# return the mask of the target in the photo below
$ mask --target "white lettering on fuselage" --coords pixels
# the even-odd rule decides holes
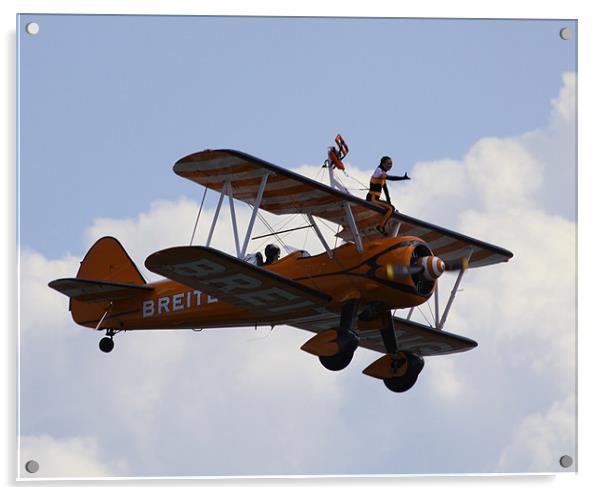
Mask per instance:
[[[151,299],[143,301],[142,308],[142,314],[144,318],[175,312],[181,311],[188,308],[201,306],[201,291],[195,290],[193,291],[182,292],[167,296],[160,297],[156,300]],[[209,296],[208,295],[207,301],[208,305],[215,302],[219,299]]]

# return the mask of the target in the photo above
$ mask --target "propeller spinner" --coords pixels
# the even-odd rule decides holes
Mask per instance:
[[[424,256],[417,259],[417,265],[424,269],[424,276],[429,280],[434,280],[438,278],[445,270],[445,263],[439,258],[435,256]]]
[[[397,277],[409,276],[422,273],[427,280],[436,280],[445,270],[445,263],[439,258],[435,256],[422,256],[417,259],[415,264],[411,266],[396,264],[389,264],[386,268],[387,277],[390,279]]]

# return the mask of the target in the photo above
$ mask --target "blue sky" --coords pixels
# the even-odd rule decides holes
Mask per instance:
[[[574,154],[575,40],[562,41],[557,32],[571,21],[507,21],[215,18],[35,15],[40,34],[27,37],[21,29],[33,16],[19,18],[20,209],[23,303],[35,303],[39,311],[22,315],[22,386],[21,423],[24,452],[54,453],[54,459],[80,459],[70,474],[59,461],[46,475],[79,474],[142,476],[185,474],[283,474],[540,471],[558,470],[556,458],[574,448],[574,364],[570,350],[574,344],[574,245],[575,227]],[[360,373],[376,356],[367,351],[358,354],[348,371],[332,375],[297,349],[309,336],[291,329],[219,332],[145,332],[123,335],[111,356],[100,355],[94,336],[70,322],[64,298],[45,287],[49,279],[74,275],[79,260],[96,237],[109,234],[120,238],[139,266],[153,250],[188,241],[202,189],[173,175],[172,164],[183,155],[209,147],[232,147],[315,177],[336,132],[341,132],[350,146],[349,172],[365,181],[381,154],[392,155],[398,172],[409,171],[412,182],[391,188],[398,209],[508,248],[516,254],[511,264],[471,272],[447,328],[480,341],[471,353],[429,360],[417,386],[405,396],[394,395]],[[230,227],[224,222],[219,247],[232,250],[225,239]],[[121,377],[107,386],[106,376]],[[548,267],[567,266],[560,274]]]
[[[351,145],[350,163],[370,169],[384,153],[394,157],[397,171],[408,170],[415,162],[446,158],[460,158],[477,139],[486,136],[516,135],[546,123],[551,99],[557,94],[563,72],[576,70],[575,41],[564,41],[557,35],[561,27],[576,23],[559,21],[495,21],[363,19],[296,19],[188,17],[68,16],[41,16],[43,23],[39,35],[20,37],[21,199],[20,224],[22,244],[55,256],[85,248],[73,242],[94,216],[134,216],[153,199],[198,194],[193,184],[178,179],[170,168],[183,155],[206,148],[228,147],[243,150],[287,167],[320,163],[335,134],[341,132]]]

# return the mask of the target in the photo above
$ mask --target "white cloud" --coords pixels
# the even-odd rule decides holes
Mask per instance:
[[[54,328],[61,325],[64,320],[64,316],[68,306],[68,301],[64,296],[48,287],[49,282],[57,278],[74,277],[79,266],[79,258],[72,256],[68,256],[58,260],[50,260],[39,253],[26,249],[20,253],[20,277],[21,331],[27,333],[27,337],[39,339],[53,339]]]
[[[467,386],[465,379],[457,369],[455,358],[450,358],[442,359],[433,358],[428,359],[429,375],[428,384],[434,394],[445,401],[450,400],[454,401],[457,400],[466,399],[466,394],[470,393],[470,389]]]
[[[576,109],[576,91],[577,75],[573,72],[567,72],[562,75],[563,85],[557,98],[552,99],[553,116],[552,114],[552,125],[559,125],[559,120],[563,123],[569,124],[571,126],[575,125]]]
[[[22,464],[20,476],[24,478],[96,478],[126,476],[128,471],[127,463],[116,456],[108,463],[100,460],[98,441],[93,438],[78,438],[56,439],[46,435],[40,436],[24,436],[20,438]],[[30,460],[37,461],[39,468],[36,473],[28,473],[23,466]]]
[[[572,396],[553,404],[549,410],[543,413],[538,411],[531,414],[524,418],[517,427],[507,447],[502,451],[497,467],[500,472],[524,471],[537,472],[550,472],[567,470],[574,471],[575,465],[568,469],[560,467],[559,460],[561,456],[568,455],[575,459],[575,438],[576,434],[575,421],[575,405],[574,400]]]
[[[524,361],[537,372],[556,379],[560,390],[566,393],[566,387],[572,388],[575,369],[576,263],[575,241],[576,225],[560,217],[546,215],[540,211],[518,211],[514,214],[494,214],[466,212],[460,223],[463,228],[484,239],[496,238],[503,245],[514,251],[515,257],[507,264],[490,269],[480,269],[468,274],[467,281],[471,286],[470,300],[457,306],[466,321],[488,321],[488,315],[495,315],[495,325],[488,325],[488,332],[495,336],[500,346],[512,345],[512,359]],[[489,287],[495,290],[477,290],[481,287]]]
[[[501,212],[518,209],[525,210],[534,207],[533,193],[541,186],[543,165],[517,140],[510,138],[483,138],[473,145],[463,160],[466,167],[466,177],[470,179],[470,184],[474,194],[471,199],[480,198],[485,210]]]

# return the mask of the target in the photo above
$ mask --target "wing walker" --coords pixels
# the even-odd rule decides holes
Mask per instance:
[[[308,178],[239,151],[225,149],[200,151],[181,158],[173,167],[175,173],[220,194],[205,244],[173,247],[150,254],[144,266],[166,279],[147,283],[118,240],[109,236],[99,239],[84,257],[76,277],[54,280],[48,285],[69,297],[71,317],[78,324],[105,333],[98,346],[108,354],[114,347],[114,336],[121,331],[161,329],[196,329],[288,325],[315,333],[300,349],[318,357],[323,366],[332,371],[343,370],[351,361],[359,346],[381,355],[362,372],[381,381],[392,391],[402,392],[412,388],[424,366],[424,357],[461,352],[477,347],[476,341],[444,331],[445,323],[466,270],[508,261],[514,254],[502,248],[394,211],[383,229],[379,228],[387,207],[352,195],[337,177],[337,170],[345,170],[343,161],[349,150],[340,134],[325,163],[329,174],[330,186]],[[280,259],[273,255],[267,263],[253,263],[248,251],[253,229],[261,210],[277,215],[300,215],[322,244],[324,252],[313,256],[303,250],[294,250]],[[224,200],[228,202],[232,225],[235,256],[210,247]],[[413,311],[434,297],[434,323],[425,324],[412,320]],[[446,271],[456,278],[446,304],[440,306],[438,280]],[[241,236],[234,200],[249,204],[252,214]],[[336,236],[343,244],[331,248],[322,228],[328,221],[340,227]],[[405,318],[393,315],[398,309],[409,309]]]

